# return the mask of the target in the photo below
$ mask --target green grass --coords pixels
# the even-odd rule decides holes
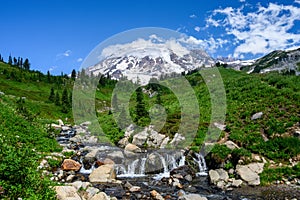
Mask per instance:
[[[56,120],[60,118],[63,119],[68,118],[71,123],[72,121],[72,113],[70,112],[66,114],[61,112],[61,107],[49,102],[48,99],[52,87],[57,91],[59,91],[61,97],[63,88],[66,87],[71,91],[73,85],[72,80],[55,76],[51,76],[51,82],[48,82],[47,77],[39,72],[33,71],[26,71],[10,65],[0,62],[0,91],[5,93],[5,95],[9,95],[12,97],[12,101],[16,101],[20,97],[26,97],[26,105],[27,109],[31,110],[34,114],[41,118],[51,119]],[[13,77],[9,74],[14,74],[14,77]]]
[[[5,193],[0,196],[1,198],[16,199],[19,197],[25,199],[55,199],[55,193],[50,189],[51,183],[49,179],[36,170],[40,160],[41,160],[46,153],[57,151],[61,151],[61,148],[53,137],[47,131],[45,125],[35,120],[30,122],[25,119],[25,116],[20,115],[16,110],[17,108],[12,105],[9,98],[4,97],[0,97],[0,135],[1,133],[0,141],[2,145],[0,147],[0,186],[4,188]]]
[[[268,185],[273,183],[276,181],[280,181],[284,179],[284,178],[290,180],[294,179],[295,178],[300,178],[300,164],[298,164],[293,167],[287,167],[269,168],[265,168],[261,175],[260,176],[261,181],[261,185]]]
[[[236,143],[248,152],[259,153],[270,159],[286,160],[289,157],[297,155],[299,152],[292,147],[294,143],[298,144],[298,139],[291,137],[284,139],[278,139],[293,125],[300,120],[300,77],[292,76],[286,76],[274,73],[264,75],[248,74],[229,69],[219,68],[224,84],[226,92],[227,103],[226,122],[226,130],[221,133],[221,138],[227,132],[229,139]],[[192,86],[198,99],[200,111],[200,116],[198,132],[196,137],[191,145],[194,150],[199,150],[207,133],[211,118],[211,102],[208,89],[200,73],[197,72],[186,76]],[[165,109],[167,114],[167,120],[165,125],[160,132],[171,137],[178,131],[180,124],[181,116],[185,113],[181,113],[180,106],[175,94],[168,88],[162,87],[160,89],[162,105]],[[113,117],[106,117],[105,113],[99,113],[98,117],[105,130],[110,130],[107,132],[114,140],[123,134],[115,128],[116,125]],[[111,96],[107,88],[99,91],[97,95],[99,101],[109,101]],[[148,95],[144,95],[145,104],[148,111],[156,102],[157,97],[149,98]],[[131,117],[134,118],[135,114],[135,94],[131,94],[130,109]],[[264,112],[262,119],[251,120],[251,116],[258,112]],[[274,153],[271,146],[276,144],[278,146],[277,150],[285,153]],[[265,143],[261,134],[267,135],[269,141]],[[147,125],[147,123],[142,124],[140,125]],[[287,140],[290,142],[283,142]],[[287,153],[289,151],[294,153]]]
[[[213,159],[220,163],[224,162],[227,169],[235,166],[240,158],[250,158],[252,153],[256,153],[278,162],[288,163],[289,158],[299,155],[299,139],[286,135],[287,130],[300,120],[300,77],[273,73],[263,75],[257,74],[248,74],[229,69],[219,68],[223,81],[226,93],[226,130],[221,132],[219,139],[227,135],[233,141],[240,146],[241,150],[231,150],[222,145],[216,145],[206,159]],[[0,62],[0,91],[6,93],[5,97],[1,97],[1,110],[2,130],[11,140],[7,141],[8,146],[3,146],[3,152],[13,152],[13,154],[25,159],[23,148],[18,149],[16,144],[20,143],[22,147],[30,143],[24,150],[33,159],[41,159],[31,152],[31,145],[35,145],[36,151],[49,152],[58,150],[52,137],[45,132],[45,125],[59,118],[63,119],[68,118],[68,122],[72,123],[72,112],[62,113],[61,107],[49,102],[48,98],[52,87],[61,94],[64,87],[72,91],[73,81],[65,77],[59,77],[51,76],[50,82],[46,76],[34,71],[25,71]],[[96,122],[91,125],[90,130],[99,135],[100,141],[116,143],[124,136],[124,130],[118,127],[112,113],[104,108],[110,107],[112,95],[116,82],[102,79],[97,89],[95,103],[95,110],[99,111],[97,115]],[[195,93],[198,101],[200,114],[197,133],[189,147],[197,152],[206,138],[211,120],[211,99],[208,88],[200,72],[195,72],[186,76]],[[160,86],[159,90],[161,97],[161,105],[166,109],[166,122],[160,132],[172,138],[180,129],[181,116],[191,113],[192,109],[188,107],[187,113],[182,113],[180,104],[175,94],[169,88]],[[130,95],[129,110],[132,119],[136,119],[136,93]],[[151,98],[144,93],[145,106],[148,111],[158,102],[157,95]],[[150,120],[147,115],[137,120],[139,125],[144,126],[149,125]],[[1,158],[5,170],[9,162],[14,162],[3,153]],[[27,193],[16,187],[10,195],[18,195],[19,191],[25,198]],[[264,112],[262,118],[255,120],[251,120],[251,116],[258,112]],[[219,134],[213,128],[208,136],[212,141]],[[187,121],[184,125],[185,129],[195,126],[195,122]],[[101,134],[95,125],[98,121],[105,135]],[[19,105],[18,101],[20,97],[26,97],[25,103]],[[10,187],[11,182],[3,181],[0,186]],[[8,170],[7,176],[20,168],[13,168]],[[129,96],[118,95],[119,100],[123,100]],[[83,105],[87,104],[88,99],[82,96]],[[264,141],[262,134],[268,137],[268,142]],[[82,114],[93,113],[93,107],[90,111]],[[36,166],[29,165],[29,171]],[[57,165],[57,161],[53,161],[53,166]],[[23,108],[17,111],[18,106]],[[147,89],[152,89],[148,84]],[[22,161],[17,160],[17,165]],[[21,136],[17,139],[13,136]],[[10,124],[15,124],[16,128]],[[291,174],[295,173],[294,169]],[[130,89],[130,85],[126,89]]]

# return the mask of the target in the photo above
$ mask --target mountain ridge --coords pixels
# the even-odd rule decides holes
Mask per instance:
[[[233,68],[233,69],[245,71],[248,73],[266,73],[270,72],[275,71],[283,73],[300,75],[300,47],[298,47],[298,48],[290,50],[276,50],[269,53],[259,58],[250,60],[239,60],[227,62],[221,60],[215,61],[220,63],[221,64],[226,64],[229,68]]]

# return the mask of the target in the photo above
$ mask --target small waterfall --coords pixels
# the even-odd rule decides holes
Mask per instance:
[[[159,157],[162,163],[164,171],[162,172],[164,173],[168,173],[169,172],[168,167],[167,163],[166,165],[166,160],[165,159],[162,155],[158,154]]]
[[[118,177],[122,178],[123,177],[141,177],[145,176],[145,168],[146,158],[142,158],[141,160],[139,159],[134,160],[134,161],[127,166],[127,169],[122,165],[117,166],[116,172],[117,170]],[[138,171],[138,166],[140,166],[139,170]]]
[[[79,173],[84,174],[91,174],[94,169],[95,169],[94,165],[89,169],[85,169],[83,165],[82,166],[80,169]]]
[[[186,156],[182,155],[180,161],[179,160],[179,165],[177,166],[181,167],[179,166],[184,166],[185,164],[185,157]]]
[[[170,167],[171,165],[173,169],[178,167],[177,162],[176,164],[176,159],[172,156],[170,156]]]
[[[140,168],[140,173],[141,175],[145,175],[145,165],[147,158],[142,158]]]
[[[207,174],[207,168],[204,156],[200,153],[195,153],[195,154],[197,158],[195,159],[194,157],[194,161],[198,163],[199,168],[199,172],[196,174],[199,176],[206,176]]]
[[[135,173],[135,170],[137,165],[139,161],[139,159],[134,160],[129,166],[128,164],[128,167],[127,174],[132,175],[136,174]]]
[[[146,176],[145,171],[145,166],[148,158],[146,155],[145,157],[137,159],[131,162],[127,165],[122,164],[117,166],[116,169],[118,175],[117,176],[121,178],[124,177],[130,177],[132,178],[137,177],[141,177]],[[174,169],[184,165],[185,163],[185,156],[181,155],[180,159],[176,158],[177,157],[171,154],[162,154],[156,153],[157,156],[160,162],[163,169],[163,172],[155,175],[153,178],[157,180],[159,180],[165,177],[169,177],[170,175],[170,171]]]

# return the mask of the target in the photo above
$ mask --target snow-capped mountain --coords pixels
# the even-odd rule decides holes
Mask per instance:
[[[94,66],[87,68],[88,72],[93,73],[93,75],[104,74],[109,74],[114,79],[119,79],[123,76],[131,80],[135,81],[138,77],[142,84],[148,83],[151,77],[158,78],[167,74],[187,72],[193,70],[203,67],[212,67],[215,63],[214,61],[205,51],[196,49],[190,50],[186,47],[185,47],[175,40],[162,43],[155,43],[151,41],[141,39],[131,43],[114,45],[103,49],[101,56],[102,60]]]

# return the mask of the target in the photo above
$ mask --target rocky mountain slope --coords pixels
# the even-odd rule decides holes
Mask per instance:
[[[218,61],[222,64],[226,64],[231,68],[233,68],[237,70],[241,70],[246,71],[249,73],[265,73],[273,71],[277,71],[288,74],[294,74],[299,75],[300,73],[300,48],[292,50],[277,50],[270,53],[262,57],[255,60],[247,60],[243,61],[239,60],[235,61],[227,62]]]
[[[165,75],[169,75],[173,73],[179,74],[183,72],[188,72],[203,67],[210,67],[216,63],[205,51],[197,49],[190,50],[179,43],[175,43],[171,45],[165,44],[147,43],[145,48],[137,48],[134,46],[128,46],[126,49],[118,46],[114,50],[112,54],[106,54],[104,58],[100,62],[93,66],[89,67],[87,71],[97,76],[99,73],[104,74],[109,74],[114,79],[120,80],[119,79],[124,76],[131,80],[136,80],[137,75],[142,83],[147,83],[151,77],[158,78]],[[104,48],[103,52],[105,52]]]

